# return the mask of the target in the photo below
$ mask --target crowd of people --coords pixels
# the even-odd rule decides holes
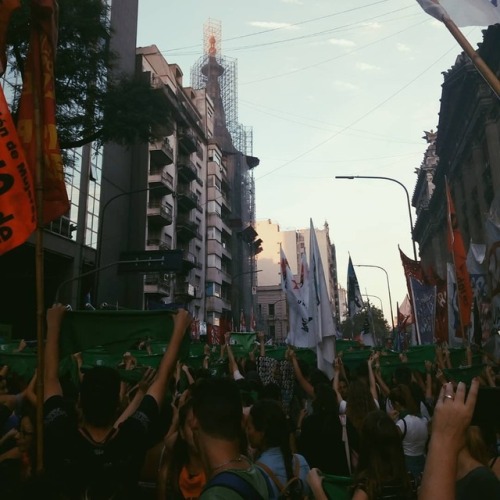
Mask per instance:
[[[435,359],[426,360],[424,371],[416,370],[403,360],[389,379],[380,368],[385,351],[373,351],[368,360],[349,370],[339,354],[334,363],[334,379],[300,359],[291,345],[283,361],[267,357],[264,334],[257,334],[258,346],[246,356],[236,356],[228,333],[220,350],[218,372],[222,366],[225,374],[214,376],[212,347],[207,345],[202,367],[195,368],[179,358],[180,347],[192,320],[188,312],[181,309],[173,315],[173,332],[157,370],[140,366],[129,352],[124,353],[121,365],[126,369],[143,369],[139,383],[123,381],[116,369],[105,365],[83,370],[80,353],[73,354],[80,373],[76,382],[60,377],[59,356],[61,325],[67,309],[60,303],[47,310],[47,335],[43,376],[44,394],[43,471],[37,469],[36,404],[37,373],[29,380],[22,380],[5,365],[0,370],[0,498],[91,499],[301,499],[351,498],[357,500],[405,500],[500,499],[500,422],[498,418],[500,374],[494,360],[486,359],[484,372],[467,386],[461,380],[445,380],[446,350],[437,349]],[[343,488],[342,496],[332,496],[327,486],[337,482]]]

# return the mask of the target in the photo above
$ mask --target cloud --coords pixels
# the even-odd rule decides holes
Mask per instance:
[[[356,45],[353,41],[345,39],[333,39],[333,38],[328,40],[330,44],[343,47],[352,47]]]
[[[411,48],[406,45],[402,43],[397,43],[396,45],[396,49],[400,52],[411,52]]]
[[[299,0],[281,0],[282,3],[291,4],[300,5],[304,5],[302,4],[304,3]]]
[[[370,64],[362,62],[358,62],[357,64],[356,62],[356,68],[361,71],[377,71],[381,70],[381,68],[377,66]]]
[[[382,25],[380,23],[376,22],[364,22],[366,23],[362,23],[362,27],[363,26],[373,29],[378,29],[382,28]]]
[[[294,30],[299,28],[296,26],[292,26],[292,25],[288,23],[284,23],[265,21],[253,21],[249,23],[250,26],[267,29],[285,29]]]
[[[349,82],[342,81],[338,80],[337,80],[333,82],[334,86],[340,90],[344,90],[349,91],[357,90],[359,87],[356,85]]]

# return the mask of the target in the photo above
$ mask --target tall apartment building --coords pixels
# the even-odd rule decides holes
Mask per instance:
[[[258,326],[278,341],[283,341],[287,335],[288,321],[286,310],[286,299],[281,289],[280,260],[280,247],[282,248],[288,260],[292,273],[298,275],[300,267],[301,256],[305,252],[308,259],[310,254],[309,244],[310,234],[310,228],[291,231],[281,231],[279,225],[268,219],[256,221],[256,229],[263,241],[263,250],[257,257],[257,262],[259,285],[257,290],[258,296]],[[329,235],[329,227],[326,222],[323,229],[315,229],[330,299],[336,320],[340,321],[341,315],[338,288],[335,246],[331,243]]]

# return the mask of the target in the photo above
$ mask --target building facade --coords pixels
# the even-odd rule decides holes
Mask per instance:
[[[421,261],[425,270],[430,270],[446,281],[447,263],[453,262],[448,246],[448,216],[446,196],[446,181],[449,186],[456,213],[456,220],[467,251],[472,244],[490,249],[483,259],[477,262],[485,287],[473,289],[480,304],[491,304],[492,315],[498,327],[500,319],[500,298],[498,294],[498,270],[495,252],[491,252],[492,245],[500,238],[487,229],[495,227],[498,223],[496,216],[500,199],[500,102],[482,78],[468,58],[462,52],[451,69],[445,72],[437,132],[426,132],[425,138],[429,144],[422,163],[416,172],[418,176],[412,202],[417,214],[413,237],[419,244]],[[494,25],[483,32],[483,42],[479,44],[478,53],[494,73],[500,74],[500,25]]]

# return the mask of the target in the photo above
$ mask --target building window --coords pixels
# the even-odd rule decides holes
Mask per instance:
[[[268,313],[270,316],[274,316],[275,314],[275,304],[268,304]]]
[[[275,337],[275,325],[269,325],[268,330],[269,336],[274,339]]]

